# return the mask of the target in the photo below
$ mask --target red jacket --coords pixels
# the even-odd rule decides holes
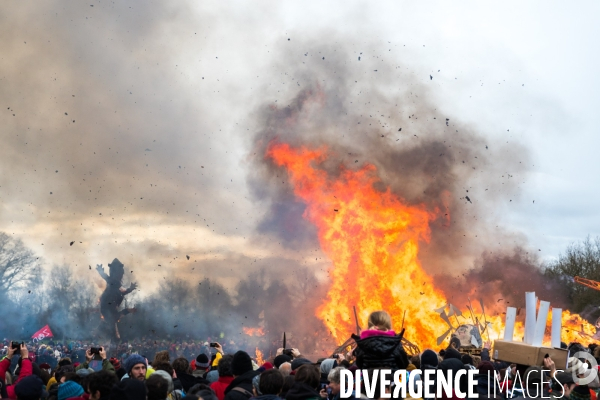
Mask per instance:
[[[15,385],[22,379],[32,374],[32,362],[28,359],[23,359],[21,363],[21,368],[19,376],[17,380],[13,384],[6,387],[7,393],[9,399],[17,399],[14,389]],[[11,360],[5,357],[0,363],[0,376],[4,377],[10,366]]]
[[[76,397],[67,398],[66,400],[89,400],[90,396],[89,394],[85,393],[83,395]]]
[[[214,391],[216,395],[219,400],[224,400],[225,396],[225,390],[233,380],[233,376],[226,376],[224,377],[219,377],[217,381],[212,383],[210,386]]]

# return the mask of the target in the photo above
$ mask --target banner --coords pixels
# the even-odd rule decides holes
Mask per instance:
[[[50,338],[54,336],[53,335],[48,324],[41,329],[35,333],[32,337],[33,340],[38,340],[36,341],[42,340],[46,338]]]

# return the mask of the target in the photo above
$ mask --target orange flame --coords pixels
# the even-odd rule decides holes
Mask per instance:
[[[340,342],[345,340],[354,329],[352,305],[356,305],[360,315],[359,320],[364,321],[371,311],[384,309],[392,315],[394,326],[399,327],[405,309],[410,322],[407,326],[406,336],[423,345],[433,345],[436,337],[447,329],[446,325],[432,309],[445,303],[444,294],[432,287],[432,279],[422,269],[418,259],[419,241],[429,241],[429,222],[436,217],[437,210],[430,212],[423,206],[408,206],[388,189],[382,193],[373,188],[378,181],[375,167],[368,164],[357,170],[351,170],[341,167],[338,179],[330,179],[326,172],[315,168],[317,164],[325,159],[326,149],[310,150],[304,147],[295,149],[286,144],[274,144],[268,150],[268,156],[272,158],[276,165],[286,167],[296,195],[306,202],[307,206],[304,216],[317,226],[319,239],[322,248],[334,265],[330,270],[331,284],[326,301],[317,309],[317,315],[329,329],[333,337]]]
[[[263,354],[257,347],[255,351],[255,358],[258,365],[261,366],[263,365],[265,361],[264,362]]]
[[[360,322],[364,323],[373,310],[386,310],[391,314],[394,328],[400,328],[406,310],[405,337],[421,346],[437,347],[436,338],[450,328],[433,309],[447,303],[444,294],[433,286],[433,280],[422,268],[418,258],[419,242],[428,242],[430,237],[429,223],[440,215],[439,209],[427,210],[424,205],[408,205],[388,188],[384,192],[374,188],[381,185],[374,165],[366,164],[355,170],[340,166],[335,179],[319,166],[326,158],[327,149],[293,148],[285,143],[271,143],[266,154],[277,166],[286,168],[296,196],[303,200],[307,206],[303,216],[316,226],[321,247],[333,264],[329,271],[331,284],[327,297],[316,312],[338,342],[344,342],[355,329],[353,306],[357,307]],[[593,334],[594,328],[579,316],[564,312],[563,317],[563,340],[577,339],[583,343],[581,331]],[[487,317],[491,325],[488,333],[492,340],[502,336],[503,317]],[[523,325],[517,322],[515,339],[522,336]]]
[[[243,327],[242,329],[244,334],[251,336],[264,336],[265,334],[263,328],[257,328]]]

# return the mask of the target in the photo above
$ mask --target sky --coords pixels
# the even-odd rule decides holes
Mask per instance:
[[[155,289],[168,274],[183,277],[214,276],[231,286],[241,277],[264,268],[275,278],[306,267],[324,276],[329,265],[309,227],[284,236],[263,227],[272,220],[272,204],[257,171],[257,133],[267,129],[265,115],[272,107],[286,107],[306,86],[320,85],[335,94],[337,84],[355,79],[363,88],[375,85],[421,94],[441,113],[477,133],[482,142],[504,146],[485,179],[513,176],[512,189],[494,199],[472,196],[487,226],[501,229],[502,246],[522,246],[537,252],[541,260],[553,260],[571,243],[599,234],[600,218],[596,211],[600,190],[595,184],[600,162],[595,153],[600,144],[595,113],[600,100],[600,78],[596,73],[600,55],[594,51],[597,34],[598,3],[540,2],[344,1],[262,2],[222,1],[218,2],[94,1],[85,2],[0,3],[0,121],[2,141],[0,148],[0,230],[21,239],[50,265],[65,264],[102,285],[93,267],[119,258],[131,272],[128,279],[142,281],[141,291]],[[480,244],[460,261],[467,269],[485,245]],[[504,170],[513,160],[522,166]],[[308,228],[308,238],[297,241],[302,232]]]

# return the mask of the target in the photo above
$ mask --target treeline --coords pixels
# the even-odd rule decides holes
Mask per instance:
[[[600,316],[600,291],[585,286],[575,282],[574,277],[576,276],[600,282],[600,237],[592,238],[588,236],[585,240],[569,245],[564,253],[561,253],[555,261],[543,265],[543,269],[544,275],[559,282],[565,287],[571,311],[581,314],[591,322]]]

